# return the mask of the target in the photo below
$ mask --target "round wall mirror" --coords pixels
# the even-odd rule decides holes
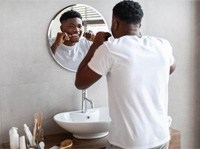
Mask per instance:
[[[104,18],[102,16],[98,11],[91,7],[87,5],[81,4],[75,4],[66,7],[59,11],[51,21],[49,26],[48,33],[48,39],[50,47],[50,51],[55,61],[62,67],[67,70],[71,71],[76,72],[78,67],[80,63],[87,53],[91,44],[92,44],[92,40],[95,36],[95,34],[99,31],[104,31],[108,32],[109,30]]]

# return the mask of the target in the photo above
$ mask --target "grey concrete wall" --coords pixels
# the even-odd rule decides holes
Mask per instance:
[[[63,69],[54,61],[49,52],[47,41],[47,32],[50,21],[57,12],[66,6],[77,3],[86,4],[91,6],[98,10],[105,18],[110,28],[111,18],[111,8],[120,0],[113,0],[111,1],[105,0],[40,0],[0,0],[0,81],[0,143],[8,141],[8,131],[13,126],[18,127],[20,135],[24,135],[23,128],[23,124],[26,123],[31,127],[33,126],[33,116],[35,112],[44,112],[44,128],[45,134],[59,133],[63,131],[52,119],[54,115],[60,112],[80,109],[81,105],[81,92],[74,87],[74,82],[75,74]],[[144,9],[145,15],[142,26],[142,33],[162,37],[169,40],[174,48],[174,53],[177,63],[177,67],[176,72],[170,77],[169,96],[169,115],[173,117],[172,127],[181,131],[182,135],[182,148],[189,149],[193,149],[200,148],[200,144],[198,140],[200,136],[199,123],[200,125],[199,111],[200,103],[199,99],[200,95],[199,90],[200,83],[199,78],[199,63],[200,33],[199,29],[200,25],[200,21],[198,13],[200,6],[200,2],[196,0],[142,0],[141,3]],[[107,90],[105,77],[88,90],[88,97],[94,100],[96,106],[102,106],[107,105]]]

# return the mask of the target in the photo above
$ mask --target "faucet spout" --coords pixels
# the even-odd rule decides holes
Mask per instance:
[[[89,102],[91,106],[92,110],[94,108],[94,104],[93,101],[87,98],[84,99]]]
[[[91,108],[94,108],[94,104],[93,101],[87,98],[87,90],[82,90],[82,113],[86,113],[87,109],[87,102],[89,102],[91,106]]]

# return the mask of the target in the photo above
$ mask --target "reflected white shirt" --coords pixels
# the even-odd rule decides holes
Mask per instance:
[[[54,56],[55,60],[63,67],[70,70],[75,71],[76,71],[80,63],[87,53],[89,49],[92,42],[88,41],[86,38],[82,37],[81,37],[77,43],[73,46],[67,46],[63,44],[62,44],[57,48],[55,53]],[[54,43],[55,39],[54,37],[53,39],[49,39],[50,46]]]

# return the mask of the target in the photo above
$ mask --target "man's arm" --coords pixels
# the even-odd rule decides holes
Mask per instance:
[[[102,45],[104,41],[105,41],[111,36],[110,33],[100,32],[98,32],[87,54],[80,64],[76,74],[75,86],[79,89],[85,89],[89,87],[101,78],[102,76],[98,74],[89,68],[88,65],[89,62],[100,45]]]
[[[51,49],[52,53],[55,54],[56,50],[60,44],[64,43],[65,40],[69,40],[69,37],[65,34],[67,33],[62,32],[58,32],[57,35],[55,42],[52,44]]]
[[[60,44],[57,44],[54,42],[51,47],[51,50],[54,55],[56,52],[56,50],[59,45]]]

